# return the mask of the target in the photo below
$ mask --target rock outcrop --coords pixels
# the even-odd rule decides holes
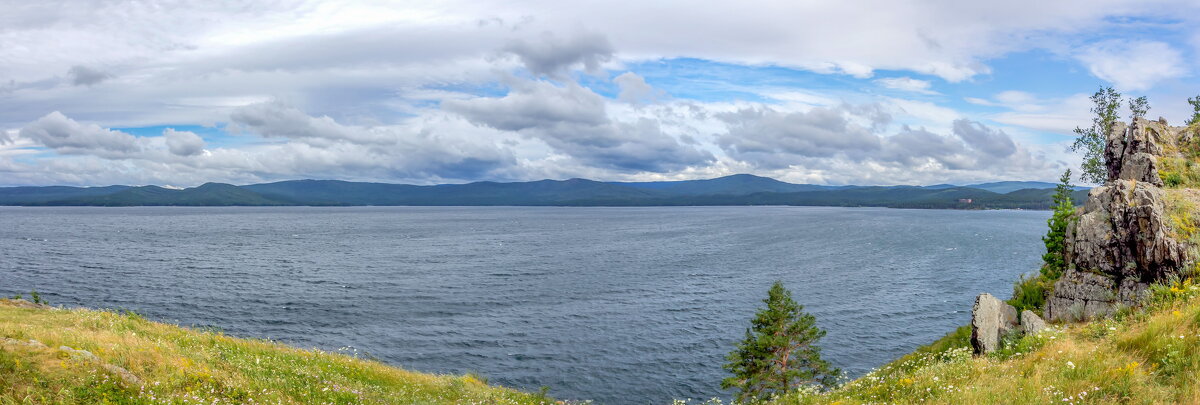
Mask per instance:
[[[1162,120],[1154,121],[1138,118],[1130,125],[1117,123],[1107,138],[1107,146],[1104,153],[1109,181],[1089,192],[1088,200],[1078,218],[1068,229],[1066,238],[1068,270],[1055,284],[1044,312],[1048,321],[1082,320],[1109,315],[1120,306],[1137,306],[1150,283],[1178,273],[1190,260],[1188,245],[1171,237],[1169,218],[1165,213],[1163,182],[1158,173],[1159,158],[1187,132],[1182,128],[1170,127]]]
[[[977,297],[972,309],[972,318],[971,325],[972,329],[971,340],[975,353],[987,353],[1000,348],[1001,339],[1007,334],[1018,327],[1018,322],[1016,309],[1008,304],[987,293],[983,293]]]

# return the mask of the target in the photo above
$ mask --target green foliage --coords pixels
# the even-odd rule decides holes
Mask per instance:
[[[1186,190],[1167,190],[1166,197],[1164,205],[1169,227],[1168,235],[1177,240],[1194,247],[1200,246],[1200,222],[1196,221],[1200,218],[1200,208]]]
[[[1006,360],[1034,352],[1043,347],[1053,339],[1051,334],[1036,334],[1026,335],[1017,330],[1013,330],[1001,338],[1001,343],[999,349],[988,354],[991,358],[999,360]]]
[[[1044,275],[1031,277],[1021,276],[1018,282],[1014,283],[1014,289],[1013,296],[1006,302],[1010,305],[1014,306],[1018,312],[1025,310],[1030,310],[1040,314],[1045,302],[1045,298],[1052,285],[1053,281],[1046,279]]]
[[[1196,145],[1188,144],[1186,145],[1180,145],[1180,151],[1185,157],[1166,156],[1159,158],[1159,176],[1163,181],[1165,186],[1169,188],[1200,188],[1200,164],[1195,163],[1200,157],[1197,153]]]
[[[737,396],[739,402],[748,402],[763,400],[773,394],[783,394],[793,390],[818,385],[828,387],[833,386],[841,372],[820,357],[820,349],[816,344],[826,333],[816,325],[815,317],[803,311],[803,306],[797,304],[782,283],[777,281],[771,287],[765,300],[766,308],[760,309],[751,322],[751,328],[747,329],[745,338],[726,358],[730,362],[723,367],[734,375],[722,381],[722,389],[736,388],[740,391]]]
[[[1146,96],[1142,96],[1137,98],[1128,100],[1128,104],[1131,112],[1131,120],[1134,120],[1138,118],[1144,118],[1149,109],[1148,100]]]
[[[1174,188],[1178,187],[1183,184],[1184,180],[1181,174],[1172,172],[1173,173],[1165,173],[1162,179],[1166,187]]]
[[[1200,123],[1200,95],[1188,98],[1188,103],[1193,107],[1193,113],[1187,124],[1192,125]]]
[[[1089,128],[1075,128],[1074,132],[1079,136],[1071,146],[1073,151],[1083,151],[1084,155],[1081,173],[1081,177],[1084,181],[1094,183],[1103,183],[1108,179],[1103,155],[1106,144],[1107,135],[1112,129],[1118,118],[1118,112],[1121,102],[1121,95],[1111,87],[1101,87],[1091,98],[1094,105],[1090,112],[1096,114]]]
[[[1041,269],[1041,274],[1046,280],[1051,281],[1057,280],[1067,268],[1066,258],[1066,232],[1069,225],[1074,220],[1075,210],[1072,198],[1073,188],[1071,184],[1071,172],[1069,168],[1061,177],[1053,198],[1054,212],[1048,222],[1049,229],[1042,239],[1046,248],[1046,252],[1043,256],[1044,264]]]
[[[31,298],[33,303],[38,304],[47,304],[48,306],[48,302],[41,298],[40,294],[35,290],[34,290],[32,291],[31,292]]]
[[[912,354],[933,354],[945,352],[952,349],[964,348],[971,349],[970,341],[971,331],[970,325],[965,325],[957,328],[953,331],[940,338],[932,343],[918,347]],[[907,356],[906,356],[892,363],[901,363]]]
[[[481,374],[474,372],[469,372],[465,374],[465,377],[472,379],[479,382],[483,384],[489,384],[489,379]]]
[[[1195,283],[1191,277],[1181,277],[1177,275],[1171,275],[1166,280],[1151,285],[1149,289],[1148,302],[1153,306],[1159,308],[1170,306],[1178,302],[1190,300],[1200,295],[1200,286]]]

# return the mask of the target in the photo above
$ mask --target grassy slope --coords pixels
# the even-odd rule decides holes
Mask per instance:
[[[197,331],[171,325],[147,321],[136,315],[82,309],[58,310],[30,308],[27,302],[0,299],[0,404],[19,403],[140,403],[375,404],[535,404],[552,403],[543,397],[487,385],[471,376],[441,376],[406,371],[375,362],[332,353],[296,349],[268,341],[233,338],[219,333]],[[141,382],[129,381],[111,366],[125,368]],[[93,360],[59,347],[87,350],[97,357]],[[32,338],[46,346],[25,344]]]
[[[1005,350],[985,357],[971,357],[967,341],[969,331],[965,328],[831,392],[820,394],[793,394],[772,403],[780,404],[929,403],[940,404],[1010,403],[1068,403],[1121,404],[1200,403],[1200,288],[1189,283],[1157,287],[1149,308],[1090,323],[1058,326],[1041,334],[1011,342]]]

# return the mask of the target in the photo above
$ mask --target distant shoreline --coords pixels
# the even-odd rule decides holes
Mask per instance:
[[[803,205],[778,205],[761,204],[757,205],[275,205],[271,206],[253,205],[126,205],[116,206],[94,205],[0,205],[0,208],[108,208],[112,209],[129,208],[568,208],[717,208],[740,207],[789,208],[865,208],[911,210],[979,211],[1051,211],[1046,208],[930,208],[908,207],[868,206]]]
[[[977,210],[982,209],[1012,209],[1041,210],[1050,209],[1055,184],[1035,182],[999,182],[960,186],[945,184],[930,186],[832,186],[788,183],[753,175],[735,175],[712,179],[638,183],[600,182],[586,179],[550,180],[505,183],[487,182],[425,186],[398,184],[352,182],[333,180],[299,180],[237,186],[229,184],[211,183],[184,189],[150,186],[68,187],[64,186],[0,188],[0,205],[13,206],[560,206],[611,207],[676,206],[823,206]],[[1086,198],[1087,190],[1077,190],[1074,196],[1079,202]]]

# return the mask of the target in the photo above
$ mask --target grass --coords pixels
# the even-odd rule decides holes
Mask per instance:
[[[1172,281],[1152,287],[1149,303],[1145,309],[1124,311],[1111,318],[1087,323],[1056,326],[1036,335],[1007,340],[1003,349],[986,356],[975,357],[969,353],[969,328],[961,328],[934,343],[829,392],[796,392],[769,402],[773,405],[798,404],[927,403],[940,404],[1005,403],[1122,404],[1200,403],[1200,388],[1196,375],[1200,375],[1200,287],[1189,279]]]
[[[477,376],[432,375],[407,371],[376,362],[329,352],[297,349],[269,341],[234,338],[217,332],[193,330],[146,320],[136,314],[80,309],[44,309],[23,301],[0,299],[0,404],[68,404],[87,403],[120,404],[543,404],[557,403],[543,396],[488,385]],[[75,350],[86,350],[92,357]]]
[[[1170,236],[1177,240],[1183,241],[1194,247],[1200,245],[1200,225],[1196,221],[1200,216],[1200,189],[1168,189],[1166,193],[1166,197],[1164,203],[1165,213],[1168,217],[1169,223]]]

